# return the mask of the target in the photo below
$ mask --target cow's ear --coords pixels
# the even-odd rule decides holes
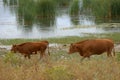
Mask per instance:
[[[71,42],[70,47],[73,47],[75,45],[72,43]]]
[[[16,47],[16,44],[13,44],[15,45],[11,45],[14,47]]]
[[[80,47],[79,46],[75,46],[76,49],[80,49]]]

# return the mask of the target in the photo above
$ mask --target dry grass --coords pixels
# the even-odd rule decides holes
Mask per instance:
[[[40,61],[39,58],[39,53],[38,55],[34,55],[33,54],[32,59],[25,59],[21,56],[15,55],[17,54],[12,54],[12,57],[10,52],[9,54],[8,52],[7,56],[2,57],[1,55],[0,60],[0,80],[119,80],[120,78],[120,63],[116,56],[116,58],[107,58],[105,54],[98,56],[92,57],[90,60],[86,59],[82,62],[80,60],[81,57],[77,54],[69,55],[65,53],[67,52],[61,51],[60,52],[52,54],[51,55],[49,58],[47,55],[47,57]]]

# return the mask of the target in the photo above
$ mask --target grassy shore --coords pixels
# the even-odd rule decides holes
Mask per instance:
[[[85,34],[85,37],[72,36],[64,37],[52,38],[38,39],[0,39],[0,44],[5,45],[17,44],[20,43],[30,41],[36,41],[47,40],[51,43],[58,43],[63,44],[67,44],[82,40],[89,39],[103,38],[107,38],[112,39],[116,42],[114,43],[119,43],[120,42],[120,38],[119,35],[120,33],[105,33],[107,34]]]
[[[106,53],[103,54],[98,56],[98,55],[93,56],[92,55],[90,61],[89,59],[85,59],[82,63],[81,60],[81,58],[83,58],[76,53],[69,55],[65,49],[64,51],[64,47],[60,48],[50,48],[50,51],[51,55],[49,56],[44,57],[42,60],[39,60],[39,54],[31,56],[31,59],[26,59],[20,54],[14,54],[8,51],[3,54],[1,54],[0,59],[0,80],[119,80],[120,78],[120,56],[118,52],[115,57],[112,57],[108,58]],[[67,44],[82,40],[88,39],[103,38],[108,38],[113,39],[116,43],[120,41],[119,33],[113,33],[111,34],[100,34],[98,35],[90,34],[85,37],[79,37],[75,36],[58,38],[38,39],[1,39],[0,42],[3,45],[8,45],[17,44],[23,42],[30,41],[34,41],[47,40],[51,43],[54,43]],[[1,51],[0,53],[2,53]]]

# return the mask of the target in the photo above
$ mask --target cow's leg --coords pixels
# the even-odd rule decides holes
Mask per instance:
[[[82,55],[84,54],[80,53],[79,52],[80,56],[84,56]]]
[[[79,53],[80,56],[83,56],[83,53]],[[80,59],[82,60],[80,61],[83,61],[85,57],[84,57]]]
[[[30,54],[27,55],[28,59],[32,58],[30,56]]]
[[[40,53],[42,53],[43,61],[48,64],[49,64],[49,59],[48,61],[47,57],[45,53],[45,50],[42,50],[44,51]]]
[[[29,60],[31,57],[30,58],[30,54],[25,54],[24,57],[26,58],[27,56]]]
[[[107,55],[109,58],[109,51],[107,51]]]
[[[44,52],[40,52],[42,53],[42,58],[43,56],[46,57],[45,51],[42,51]]]
[[[111,58],[113,55],[114,57],[114,51],[112,56],[112,54],[113,48],[111,48],[109,53],[110,53]]]
[[[90,56],[86,57],[90,60]]]
[[[84,57],[80,59],[82,60],[80,61],[82,61],[86,58]]]
[[[27,56],[28,55],[24,55],[25,59]]]
[[[43,55],[46,56],[45,51],[43,51]]]
[[[80,60],[82,61],[86,58],[88,58],[90,61],[90,56],[86,56],[88,57],[84,57]]]
[[[25,53],[27,54],[25,55],[29,58],[28,59],[32,58],[29,56],[33,53],[29,51]]]
[[[40,53],[40,61],[43,57],[43,53]]]
[[[24,57],[26,58],[27,56],[29,60],[31,58],[29,54],[25,54]]]
[[[37,54],[37,51],[35,51],[35,54]]]
[[[87,52],[82,54],[83,58],[80,60],[82,61],[87,57],[89,60],[90,58],[90,54],[91,56],[90,52]]]
[[[39,50],[40,56],[40,61],[42,59],[43,55],[44,54],[40,51]]]
[[[112,57],[112,53],[111,55],[112,49],[108,49],[110,50],[107,50],[107,56],[110,57],[108,56]]]

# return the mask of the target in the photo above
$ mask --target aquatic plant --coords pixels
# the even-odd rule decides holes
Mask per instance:
[[[18,0],[3,0],[4,4],[11,5],[17,5],[18,4]]]
[[[54,24],[56,12],[56,5],[54,1],[52,0],[38,0],[36,3],[36,13],[37,17],[36,15],[36,20],[40,25],[45,26],[49,26]]]
[[[73,0],[73,2],[71,2],[70,11],[70,15],[75,16],[73,15],[78,15],[80,10],[79,0]]]
[[[36,2],[37,8],[36,6],[37,10],[36,8],[37,12],[37,16],[41,18],[48,17],[53,17],[55,14],[55,8],[56,8],[55,4],[53,0],[39,0]]]
[[[103,19],[108,22],[108,21],[111,22],[111,21],[115,16],[120,17],[119,12],[120,14],[120,11],[117,9],[120,9],[120,1],[118,0],[83,0],[83,8],[87,10],[91,10],[94,15],[95,15],[96,19],[102,19],[103,21]]]
[[[71,3],[69,10],[69,14],[71,19],[71,22],[76,25],[79,24],[79,20],[80,8],[80,0],[73,0]]]
[[[111,15],[113,20],[120,21],[120,0],[114,0],[116,1],[113,0],[111,6]]]
[[[33,0],[20,0],[19,2],[18,15],[18,19],[19,23],[22,23],[24,25],[31,25],[33,23],[35,16],[36,8],[35,10],[35,5]],[[27,3],[27,4],[26,5],[26,3]]]
[[[67,7],[69,6],[71,1],[74,1],[72,0],[54,0],[59,7],[64,7],[62,8]]]

